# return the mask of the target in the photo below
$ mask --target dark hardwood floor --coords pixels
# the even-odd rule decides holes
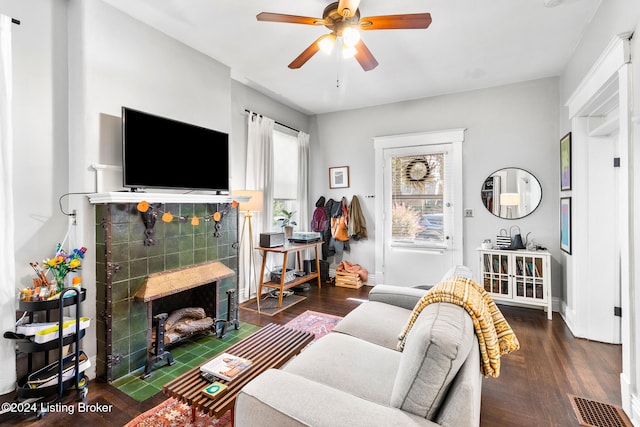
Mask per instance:
[[[579,426],[567,394],[571,394],[620,406],[619,374],[621,370],[621,347],[574,338],[559,315],[555,313],[553,321],[548,321],[542,310],[499,306],[521,342],[521,350],[502,358],[500,377],[483,379],[481,422],[482,427],[519,426]],[[101,414],[93,412],[78,413],[77,408],[73,416],[66,413],[49,413],[41,420],[4,415],[0,415],[0,425],[59,426],[122,426],[139,414],[154,407],[165,399],[161,393],[143,402],[138,402],[111,386],[99,380],[90,382],[86,404],[113,405],[111,411]],[[307,299],[272,317],[240,309],[240,321],[260,325],[272,323],[284,324],[306,310],[311,310],[342,316],[359,305],[358,299],[366,299],[370,288],[366,287],[356,290],[325,285],[320,291],[315,286],[305,293]],[[1,401],[10,401],[14,398],[10,394],[2,397]],[[73,405],[72,395],[65,403]]]

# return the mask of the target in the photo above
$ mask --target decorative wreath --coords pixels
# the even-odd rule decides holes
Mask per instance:
[[[420,158],[415,158],[409,162],[405,168],[405,178],[411,183],[423,183],[428,179],[431,174],[431,167],[427,161],[427,160]]]

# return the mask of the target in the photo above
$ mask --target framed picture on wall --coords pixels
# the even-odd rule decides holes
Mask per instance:
[[[560,140],[560,159],[561,187],[561,191],[570,190],[571,188],[571,131]]]
[[[349,166],[341,166],[339,167],[330,167],[329,169],[330,189],[339,188],[348,188],[350,184],[349,183]]]
[[[560,228],[561,232],[560,241],[561,248],[565,253],[571,254],[571,197],[562,197],[560,205]]]

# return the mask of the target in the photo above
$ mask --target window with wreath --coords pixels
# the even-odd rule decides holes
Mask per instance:
[[[392,213],[391,230],[393,243],[423,246],[443,246],[446,242],[444,206],[446,187],[445,175],[446,169],[445,152],[427,154],[398,156],[391,159],[391,177],[392,181],[391,192]]]

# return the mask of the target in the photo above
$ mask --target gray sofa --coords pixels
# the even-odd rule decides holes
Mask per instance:
[[[235,426],[453,426],[479,426],[480,414],[481,381],[479,348],[471,318],[460,306],[444,303],[431,304],[422,311],[408,335],[403,352],[396,351],[399,336],[408,320],[412,309],[426,290],[378,284],[370,292],[368,302],[363,303],[338,323],[331,333],[316,341],[280,370],[268,370],[247,384],[237,397],[235,409]],[[457,267],[446,274],[471,276],[471,271],[464,267]]]

